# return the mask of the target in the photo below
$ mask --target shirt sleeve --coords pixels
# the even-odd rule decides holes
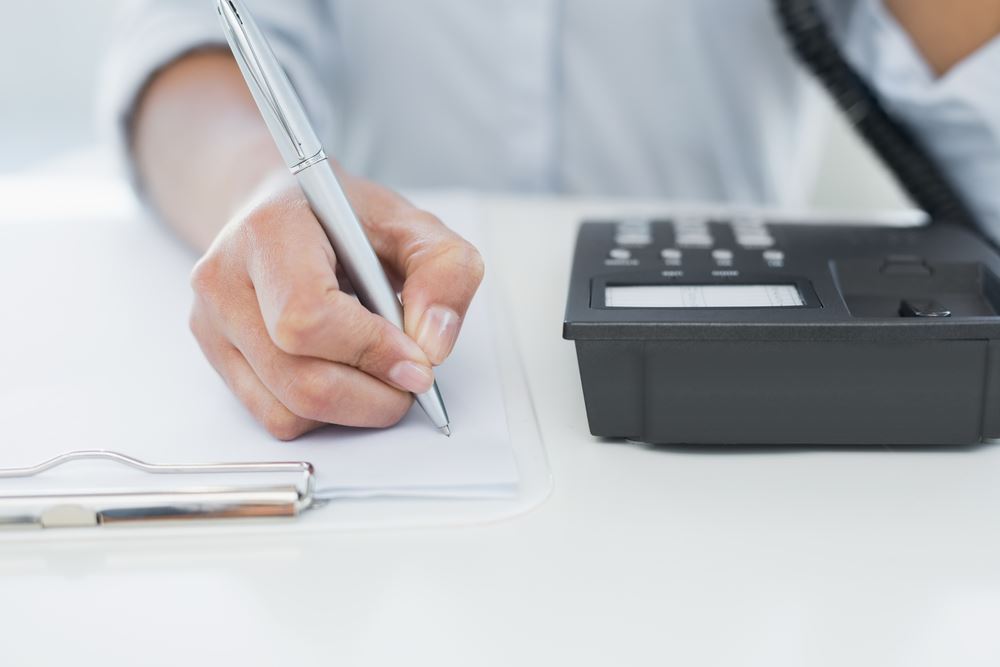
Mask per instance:
[[[204,49],[229,49],[214,3],[206,0],[130,0],[123,3],[117,14],[113,40],[102,68],[98,107],[98,115],[102,133],[115,147],[126,169],[132,174],[129,146],[132,118],[138,101],[147,85],[158,72],[185,55]],[[328,9],[322,0],[248,0],[248,5],[300,96],[321,137],[331,126],[329,95],[321,73],[332,58],[330,50],[334,34]]]
[[[906,32],[884,6],[882,0],[858,0],[848,28],[843,36],[846,57],[878,93],[887,110],[914,131],[963,196],[987,234],[1000,243],[1000,88],[1000,38],[995,38],[940,77],[934,74]]]

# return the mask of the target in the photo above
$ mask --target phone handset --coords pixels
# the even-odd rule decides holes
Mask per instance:
[[[773,0],[779,21],[797,57],[823,85],[857,131],[877,153],[915,204],[924,210],[935,222],[951,222],[976,227],[975,218],[959,193],[916,136],[905,126],[893,118],[881,103],[877,94],[843,56],[814,0]]]

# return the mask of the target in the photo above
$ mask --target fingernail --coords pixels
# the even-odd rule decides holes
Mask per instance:
[[[440,364],[446,359],[453,349],[457,338],[459,327],[459,316],[449,308],[441,306],[432,306],[425,311],[418,329],[416,341],[433,364]]]
[[[388,373],[389,380],[398,386],[412,393],[418,394],[429,390],[434,382],[433,372],[430,368],[410,361],[401,361],[392,366]]]

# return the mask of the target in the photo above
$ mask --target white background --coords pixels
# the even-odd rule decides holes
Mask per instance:
[[[112,17],[115,0],[0,0],[0,128],[0,173],[35,164],[60,151],[93,143],[96,139],[94,115],[96,80],[103,47],[112,31]]]
[[[3,88],[0,105],[0,173],[40,163],[60,151],[93,144],[100,136],[94,116],[96,83],[104,45],[113,29],[114,0],[0,0],[0,84]],[[860,208],[898,205],[900,199],[888,178],[839,120],[833,126],[812,203],[821,208]]]

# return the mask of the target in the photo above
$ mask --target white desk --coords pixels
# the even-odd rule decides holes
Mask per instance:
[[[522,665],[997,665],[1000,657],[1000,447],[937,451],[653,449],[596,441],[588,435],[573,347],[559,336],[575,225],[582,213],[623,212],[623,205],[538,200],[488,200],[492,239],[490,272],[517,306],[511,323],[522,351],[555,482],[551,498],[527,515],[489,525],[461,528],[358,532],[304,537],[120,541],[95,543],[5,544],[0,552],[0,665],[44,665]]]

